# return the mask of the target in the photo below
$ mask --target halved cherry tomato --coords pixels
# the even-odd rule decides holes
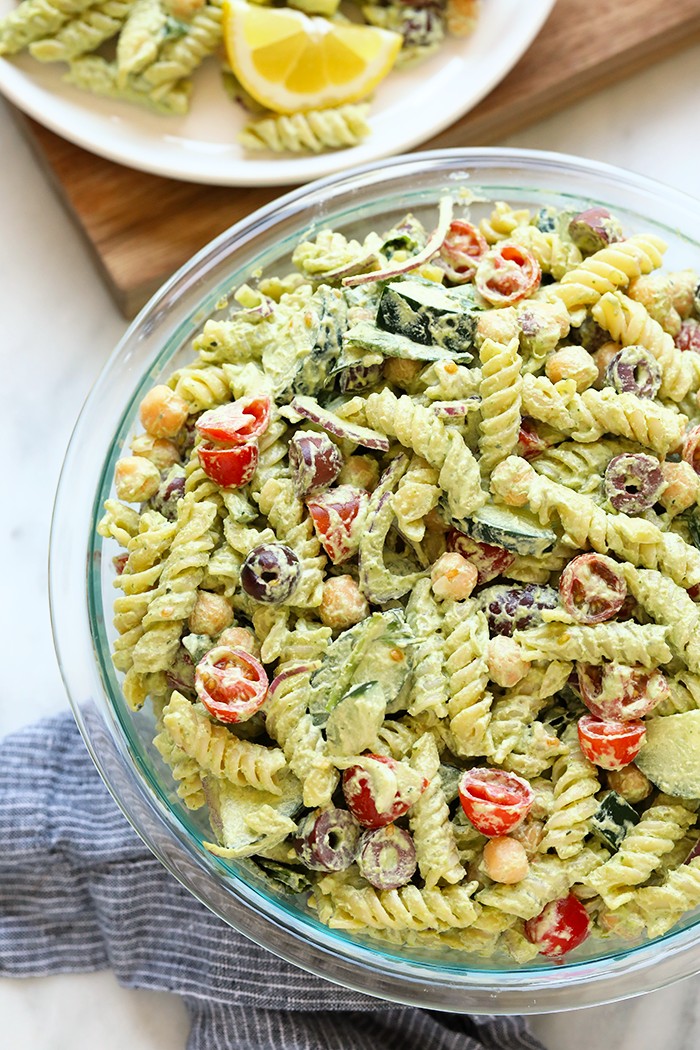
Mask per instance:
[[[583,904],[571,893],[568,897],[549,902],[538,916],[524,922],[524,933],[528,940],[538,946],[540,954],[552,957],[561,956],[576,948],[587,939],[591,926],[590,919]]]
[[[583,702],[590,711],[599,718],[606,720],[632,721],[646,715],[669,695],[668,681],[659,670],[647,671],[643,668],[619,664],[593,665],[580,663],[577,667],[578,684]]]
[[[488,243],[480,232],[471,224],[462,220],[454,220],[450,225],[439,252],[441,258],[447,265],[450,271],[449,276],[451,280],[455,281],[459,280],[466,281],[472,278],[479,262],[488,250]]]
[[[686,433],[683,443],[682,450],[682,456],[683,460],[690,464],[693,469],[696,473],[700,474],[700,426],[695,426]]]
[[[593,552],[580,555],[572,559],[563,570],[559,582],[560,597],[565,609],[580,623],[588,625],[596,624],[610,619],[621,611],[627,595],[627,585],[616,563],[609,558]]]
[[[465,814],[477,830],[490,837],[505,835],[516,827],[524,820],[534,801],[534,793],[528,781],[512,773],[492,768],[475,768],[464,772],[459,783],[459,797]]]
[[[112,562],[116,571],[117,575],[121,575],[124,571],[129,557],[128,553],[124,552],[113,557]]]
[[[515,560],[515,554],[501,547],[477,541],[453,528],[448,531],[446,539],[447,551],[456,552],[471,561],[478,571],[477,585],[481,585],[488,582],[500,575],[505,574]]]
[[[619,770],[633,761],[641,749],[646,733],[645,723],[638,719],[628,721],[614,720],[602,720],[592,715],[583,715],[578,722],[578,736],[582,752],[589,761],[606,770]]]
[[[347,485],[341,485],[306,500],[317,536],[333,564],[339,564],[347,560],[355,554],[359,548],[360,537],[369,498],[368,491]]]
[[[195,688],[200,701],[215,718],[224,723],[236,723],[249,719],[264,703],[268,690],[268,677],[262,665],[247,650],[225,646],[217,646],[208,652],[197,665],[195,675]]]
[[[359,823],[368,828],[378,828],[389,824],[405,814],[428,785],[429,781],[424,778],[419,790],[403,796],[398,790],[388,804],[380,805],[382,787],[382,770],[378,767],[377,776],[373,775],[373,764],[383,764],[393,771],[399,769],[399,763],[392,758],[373,754],[363,756],[364,764],[349,767],[343,772],[342,789],[348,808]]]
[[[516,302],[530,295],[539,285],[541,278],[541,269],[533,254],[526,249],[512,243],[504,242],[484,255],[477,268],[475,282],[478,291],[486,301],[496,306],[501,306]]]
[[[268,428],[271,411],[271,400],[266,396],[242,398],[209,411],[203,413],[196,422],[196,429],[208,439],[227,445],[240,445],[259,437]]]
[[[223,487],[231,487],[238,488],[247,484],[252,478],[256,470],[259,456],[257,444],[254,442],[227,448],[208,445],[200,445],[198,449],[198,455],[203,470],[210,478]]]
[[[517,454],[528,460],[533,459],[551,446],[550,442],[540,435],[533,421],[528,418],[522,418],[518,439],[518,444],[515,450]]]

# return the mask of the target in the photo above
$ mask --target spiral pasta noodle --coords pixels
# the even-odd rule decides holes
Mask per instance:
[[[455,605],[448,612],[445,618],[444,635],[445,670],[449,681],[448,713],[452,732],[460,754],[469,755],[478,754],[489,724],[491,707],[493,698],[487,690],[488,680],[488,667],[485,655],[485,649],[488,638],[488,627],[483,613],[473,611],[465,605]]]
[[[45,62],[60,61],[68,62],[79,55],[96,50],[99,46],[117,34],[126,19],[133,4],[133,0],[107,0],[105,2],[78,13],[68,21],[64,22],[54,35],[36,40],[29,47],[31,55],[39,61]]]
[[[666,245],[661,239],[649,234],[631,237],[627,240],[613,243],[599,250],[562,276],[560,285],[554,289],[555,294],[562,300],[570,312],[582,306],[592,306],[605,294],[627,286],[633,278],[649,273],[661,265]]]
[[[264,747],[246,740],[239,739],[223,726],[214,724],[203,710],[192,704],[175,690],[163,714],[163,724],[174,743],[196,762],[202,771],[227,780],[237,786],[247,786],[276,795],[281,794],[281,789],[274,777],[285,765],[286,761],[282,750]]]
[[[370,129],[366,119],[369,107],[365,104],[352,103],[332,109],[313,110],[288,116],[273,115],[248,123],[239,136],[239,141],[245,149],[253,151],[266,149],[275,152],[311,152],[316,153],[329,149],[347,148],[356,145],[369,135]]]
[[[554,850],[560,859],[567,859],[575,856],[583,849],[584,840],[590,829],[590,821],[599,806],[595,796],[600,788],[595,766],[585,758],[578,745],[575,732],[566,731],[563,738],[569,749],[569,753],[560,757],[554,765],[552,780],[554,785],[553,807],[544,827],[544,835],[540,847],[540,851]]]
[[[542,376],[525,375],[522,381],[522,406],[524,414],[552,426],[580,442],[594,442],[607,433],[634,441],[662,455],[676,448],[681,440],[687,420],[682,414],[631,393],[617,393],[608,387],[600,391],[589,389],[578,395],[573,380],[564,380],[554,383]]]
[[[522,361],[518,352],[518,341],[517,336],[506,343],[498,342],[488,338],[483,341],[480,348],[482,375],[480,387],[481,405],[481,419],[479,444],[480,460],[479,464],[482,475],[488,476],[495,465],[511,453],[517,445],[521,421]]]
[[[285,681],[280,682],[273,696],[269,699],[267,707],[267,728],[270,735],[282,748],[289,766],[303,784],[304,803],[308,806],[318,806],[328,803],[338,781],[338,775],[326,753],[325,742],[319,727],[315,725],[307,711],[307,700],[310,672],[301,672],[287,676]]]
[[[430,465],[439,471],[438,483],[445,492],[455,516],[467,516],[486,501],[479,481],[479,468],[474,456],[456,431],[447,427],[427,408],[417,404],[406,394],[398,398],[387,389],[371,395],[366,400],[365,408],[368,425],[398,439],[404,447],[411,448]]]
[[[447,805],[441,783],[439,771],[440,762],[438,750],[432,735],[426,734],[416,743],[411,756],[411,767],[428,780],[428,786],[411,809],[410,823],[420,871],[427,889],[441,882],[455,884],[464,880],[465,872],[461,864]]]

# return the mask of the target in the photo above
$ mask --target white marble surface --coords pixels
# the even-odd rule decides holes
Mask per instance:
[[[52,500],[65,446],[84,397],[125,326],[102,285],[90,255],[45,180],[6,109],[0,103],[0,155],[2,159],[0,210],[0,315],[2,319],[2,398],[9,424],[9,454],[4,455],[0,524],[0,549],[3,553],[3,600],[0,604],[2,688],[0,735],[67,706],[51,643],[46,587],[46,558]],[[700,196],[700,141],[697,110],[700,76],[700,46],[507,140],[506,145],[559,150],[620,164]],[[166,1050],[184,1050],[188,1023],[182,1005],[170,995],[120,989],[110,973],[0,983],[1,1047],[11,1050]],[[566,1015],[539,1016],[532,1025],[549,1050],[697,1050],[700,1044],[700,977],[640,999]]]

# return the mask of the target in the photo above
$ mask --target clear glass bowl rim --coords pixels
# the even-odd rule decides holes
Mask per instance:
[[[689,927],[608,958],[571,963],[555,969],[452,971],[444,977],[428,966],[409,964],[397,976],[394,959],[386,966],[375,952],[360,959],[339,949],[337,938],[320,936],[317,943],[304,942],[279,908],[277,914],[260,915],[251,899],[234,898],[220,886],[211,885],[195,855],[188,855],[186,840],[136,777],[125,740],[119,738],[95,665],[85,667],[86,642],[93,651],[85,591],[86,523],[74,521],[75,483],[86,458],[86,426],[116,363],[129,361],[142,340],[189,295],[206,292],[208,275],[252,238],[310,211],[320,222],[337,199],[372,186],[389,193],[391,178],[429,171],[455,179],[467,165],[474,174],[489,168],[588,177],[596,189],[602,185],[631,190],[670,207],[696,223],[700,244],[700,203],[693,198],[640,175],[602,163],[551,152],[492,148],[428,151],[377,162],[299,188],[259,210],[226,231],[199,252],[164,284],[132,323],[107,362],[86,401],[71,438],[58,487],[51,532],[49,577],[52,626],[60,669],[73,711],[91,757],[121,810],[152,852],[189,891],[230,925],[288,961],[341,985],[395,1002],[435,1009],[501,1014],[557,1011],[612,1001],[658,988],[700,971],[700,926]]]

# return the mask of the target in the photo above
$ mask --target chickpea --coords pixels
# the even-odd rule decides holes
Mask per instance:
[[[632,804],[640,802],[649,796],[653,789],[653,786],[646,776],[633,763],[621,769],[607,772],[606,778],[609,787]]]
[[[698,275],[692,270],[685,270],[667,274],[669,292],[673,306],[682,319],[687,319],[693,313],[695,289],[698,285]]]
[[[165,471],[180,461],[180,454],[176,444],[172,441],[164,438],[154,438],[150,434],[144,433],[134,438],[131,444],[132,454],[149,459],[161,471]]]
[[[421,362],[398,358],[391,358],[385,363],[384,370],[385,379],[404,390],[409,388],[416,376],[423,366]]]
[[[672,336],[676,336],[680,330],[681,318],[672,301],[671,284],[666,274],[652,273],[635,278],[630,283],[627,293],[629,297],[643,304],[651,317],[655,320]]]
[[[699,479],[692,466],[685,461],[677,462],[666,462],[660,465],[666,485],[659,500],[664,508],[672,515],[678,514],[692,506],[697,501]]]
[[[598,368],[592,356],[582,346],[568,346],[562,348],[550,355],[545,364],[545,371],[548,378],[555,383],[563,379],[572,379],[576,384],[576,388],[579,393],[589,388],[598,379]]]
[[[438,599],[445,599],[462,600],[468,598],[476,585],[478,577],[478,571],[474,564],[457,552],[443,554],[433,566],[431,571],[432,591]]]
[[[203,634],[215,637],[232,624],[234,617],[231,603],[223,596],[205,591],[198,591],[194,607],[188,621],[190,630],[196,634]]]
[[[530,482],[534,472],[532,467],[523,460],[518,460],[514,457],[510,457],[497,465],[491,476],[491,491],[510,506],[524,506],[528,501],[528,497]]]
[[[368,616],[370,611],[368,603],[355,581],[351,576],[346,575],[328,578],[323,584],[322,597],[319,613],[322,621],[325,625],[334,629],[343,629],[355,625]]]
[[[189,415],[189,407],[186,401],[168,387],[162,384],[154,387],[144,396],[139,409],[139,415],[141,422],[148,434],[156,438],[167,438],[175,436],[180,430]]]
[[[598,390],[604,385],[606,369],[612,359],[622,348],[620,344],[615,342],[606,342],[597,350],[591,355],[598,369],[598,379],[594,384]]]
[[[372,492],[379,481],[379,463],[370,456],[360,455],[354,455],[347,457],[338,477],[338,484],[346,484],[361,488]]]
[[[140,456],[128,456],[118,460],[115,469],[115,487],[118,498],[126,502],[141,503],[154,496],[160,485],[161,478],[159,470],[150,460]]]
[[[245,628],[232,626],[223,630],[217,641],[217,645],[222,645],[233,648],[242,649],[258,659],[260,656],[260,646],[254,634],[249,630]]]
[[[499,836],[489,840],[483,850],[482,868],[493,881],[505,884],[513,884],[521,881],[529,873],[529,862],[526,851],[522,843],[508,836]]]
[[[511,688],[524,678],[531,666],[523,659],[521,649],[513,638],[499,635],[489,640],[486,655],[491,681],[504,688]]]

